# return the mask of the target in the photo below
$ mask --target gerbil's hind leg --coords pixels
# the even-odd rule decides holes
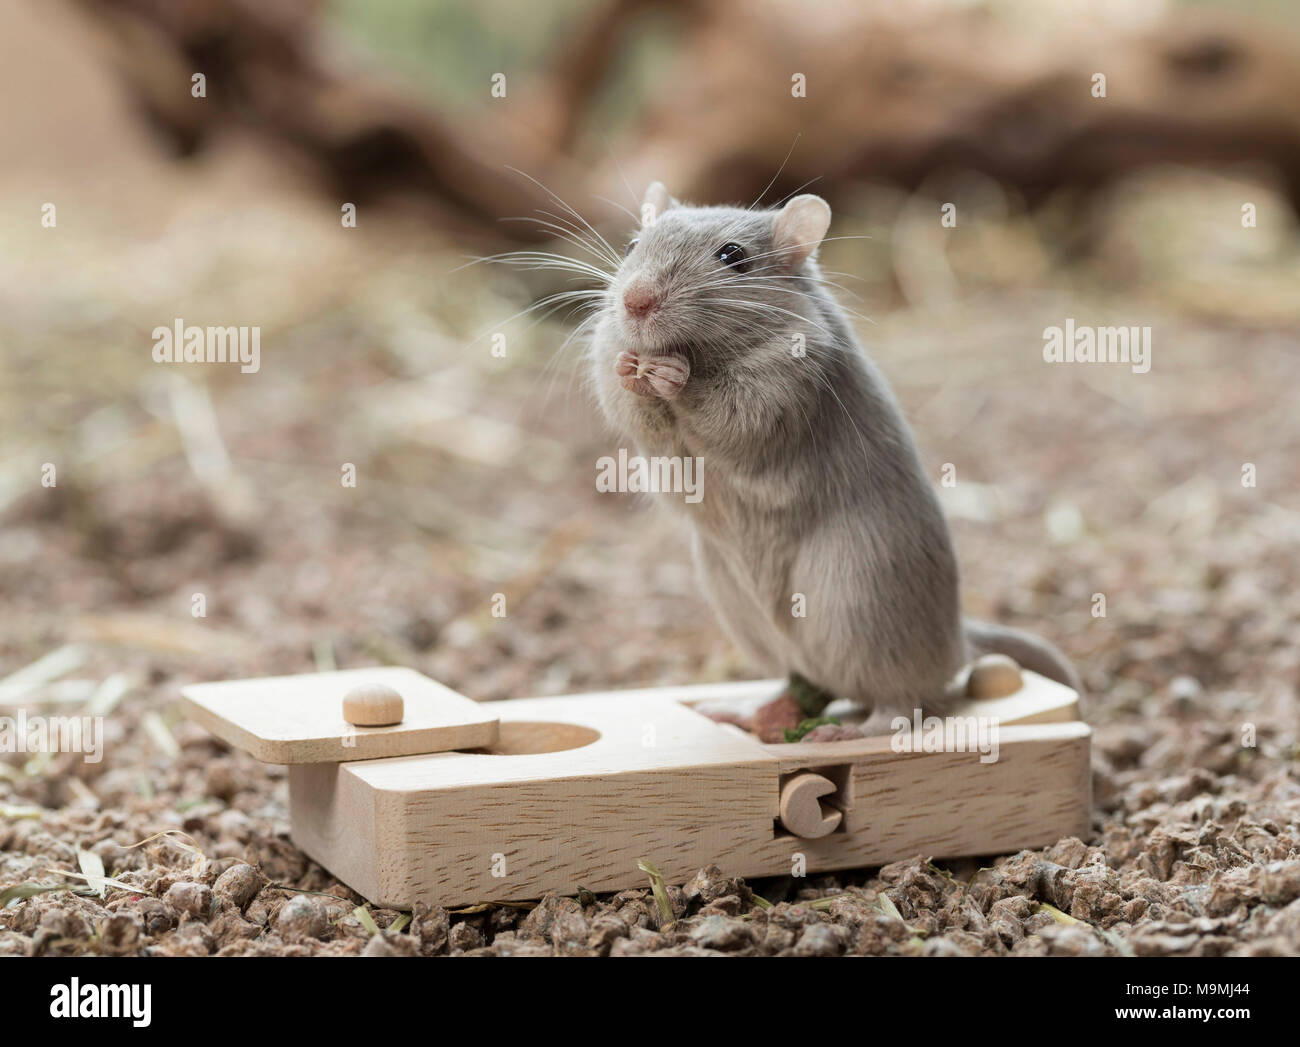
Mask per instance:
[[[961,673],[944,690],[933,697],[909,706],[905,703],[893,702],[876,706],[860,726],[864,735],[869,736],[894,734],[896,729],[890,725],[895,719],[901,717],[910,725],[918,714],[923,719],[927,717],[944,717],[965,700],[965,674]]]
[[[895,730],[891,725],[895,719],[901,717],[910,725],[918,714],[923,719],[927,717],[944,717],[966,700],[966,687],[967,673],[964,666],[943,689],[921,701],[909,703],[905,701],[896,700],[876,704],[866,719],[859,725],[864,735],[870,736],[894,734]]]
[[[892,720],[904,714],[894,709],[876,709],[857,727],[865,737],[886,736],[894,734],[896,729],[892,726]]]

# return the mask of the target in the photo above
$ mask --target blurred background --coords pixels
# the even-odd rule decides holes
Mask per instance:
[[[901,397],[935,478],[951,462],[958,484],[941,492],[955,532],[968,612],[1046,634],[1074,657],[1092,694],[1099,819],[1174,819],[1170,804],[1217,795],[1271,829],[1270,855],[1296,823],[1297,683],[1300,678],[1300,422],[1295,407],[1300,276],[1300,13],[1290,4],[1019,0],[910,3],[573,0],[545,5],[489,0],[13,0],[0,10],[0,671],[5,706],[107,715],[106,760],[0,755],[0,801],[27,817],[27,854],[62,855],[80,831],[183,825],[217,849],[247,844],[255,819],[284,822],[279,773],[227,752],[180,719],[173,701],[182,682],[385,663],[410,665],[477,699],[749,677],[696,593],[681,533],[635,496],[595,493],[595,459],[616,450],[587,393],[570,317],[522,313],[569,278],[469,261],[530,245],[577,254],[538,223],[568,205],[621,248],[645,183],[656,177],[689,202],[774,202],[804,186],[828,199],[836,216],[821,260],[865,322],[857,331]],[[1042,329],[1070,317],[1080,324],[1151,326],[1152,368],[1043,364]],[[153,328],[185,324],[260,326],[261,369],[153,362]],[[284,843],[285,878],[309,875]],[[254,822],[232,830],[215,820],[235,809]],[[507,617],[490,616],[494,593],[506,594]]]

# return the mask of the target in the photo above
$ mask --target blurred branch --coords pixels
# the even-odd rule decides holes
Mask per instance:
[[[377,79],[336,70],[319,45],[321,0],[77,0],[81,8],[106,28],[103,37],[119,72],[139,109],[179,155],[193,154],[223,129],[240,127],[291,147],[309,159],[339,199],[359,203],[395,193],[413,194],[436,204],[447,227],[475,237],[532,236],[526,224],[499,222],[503,216],[529,214],[545,200],[539,189],[507,170],[507,164],[526,171],[545,184],[573,186],[580,178],[553,155],[511,141],[503,152],[495,142],[490,161],[481,138],[425,105],[381,85]],[[191,97],[191,77],[195,72],[206,76],[206,98]]]
[[[742,0],[606,0],[569,27],[543,81],[501,109],[502,119],[469,126],[418,100],[379,86],[377,76],[343,73],[320,47],[321,0],[76,0],[107,28],[117,66],[141,109],[181,154],[193,152],[226,125],[252,130],[306,155],[339,198],[353,202],[396,192],[434,203],[443,228],[481,238],[537,236],[526,223],[500,223],[503,217],[529,215],[544,200],[541,191],[506,168],[517,167],[572,199],[590,183],[615,184],[622,174],[581,170],[565,156],[597,101],[633,20],[654,9],[678,15],[680,61],[660,74],[631,132],[632,176],[664,178],[676,192],[699,199],[751,201],[772,182],[772,199],[812,182],[831,196],[864,179],[933,189],[935,176],[974,170],[992,176],[1033,207],[1064,189],[1078,207],[1126,172],[1154,164],[1249,165],[1275,173],[1300,211],[1300,50],[1269,28],[1182,8],[1139,33],[1097,21],[1076,35],[1067,24],[1048,41],[991,17],[983,7],[880,13],[874,5],[810,7],[796,2],[756,5]],[[189,97],[191,72],[207,75],[207,98]],[[792,73],[808,76],[808,97],[791,93]],[[1098,72],[1108,80],[1104,97],[1092,90]]]
[[[648,6],[688,12],[676,68],[662,76],[632,135],[631,171],[666,180],[674,191],[698,200],[752,201],[777,174],[770,200],[810,183],[832,196],[865,179],[916,190],[948,175],[973,170],[990,175],[1034,207],[1064,189],[1080,204],[1131,170],[1164,163],[1252,169],[1275,176],[1300,211],[1300,45],[1275,27],[1218,12],[1179,8],[1140,31],[1101,22],[1034,31],[990,16],[982,6],[879,13],[875,4],[813,8],[796,3],[755,5],[729,0],[699,5],[670,0],[613,0],[577,35],[569,59],[586,72],[559,65],[560,75],[595,96],[590,70],[604,68],[591,54],[607,46],[611,26]],[[807,76],[807,98],[791,96],[791,75]],[[1092,93],[1097,73],[1106,76],[1105,97]],[[573,122],[583,98],[573,89]]]

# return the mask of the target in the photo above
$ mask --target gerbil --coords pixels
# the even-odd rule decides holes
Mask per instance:
[[[707,466],[703,498],[696,505],[668,499],[689,523],[697,572],[712,605],[732,639],[765,671],[801,675],[826,691],[875,711],[874,719],[943,711],[957,693],[951,682],[973,656],[995,650],[1078,690],[1080,684],[1069,662],[1049,644],[1023,632],[961,620],[958,571],[947,525],[907,424],[886,382],[858,344],[844,313],[827,290],[814,258],[832,217],[827,203],[815,195],[798,195],[777,210],[685,206],[655,182],[644,196],[643,223],[604,294],[588,352],[599,403],[609,421],[646,456],[698,456]],[[801,593],[804,617],[794,613]]]

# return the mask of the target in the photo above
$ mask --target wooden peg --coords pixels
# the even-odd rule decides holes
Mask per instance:
[[[401,695],[391,687],[385,684],[371,683],[354,688],[345,695],[342,702],[343,719],[354,726],[387,726],[401,723],[404,713],[404,704]]]
[[[967,693],[970,698],[977,700],[1000,698],[1016,693],[1024,686],[1019,665],[1010,657],[1000,654],[990,654],[979,657],[971,669],[967,686]]]
[[[823,776],[810,771],[796,774],[782,788],[780,794],[780,821],[787,830],[796,836],[807,839],[815,839],[827,835],[836,829],[842,818],[842,811],[824,808],[819,797],[835,792],[835,784]]]

